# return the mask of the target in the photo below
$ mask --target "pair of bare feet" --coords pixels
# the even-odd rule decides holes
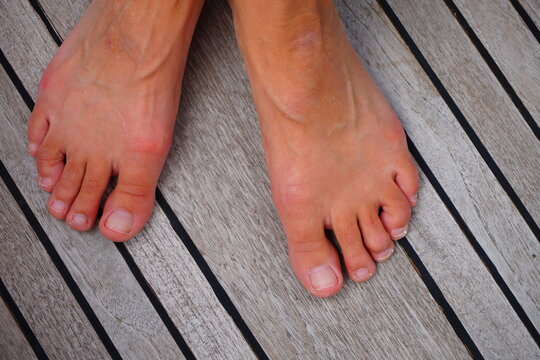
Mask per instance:
[[[238,40],[245,59],[258,112],[274,200],[288,239],[290,261],[301,283],[313,295],[321,297],[333,295],[342,287],[343,277],[337,251],[325,236],[324,229],[333,229],[342,251],[347,271],[352,281],[365,281],[374,274],[377,262],[386,261],[394,251],[393,240],[404,237],[418,186],[417,172],[407,148],[404,131],[384,97],[364,68],[348,41],[332,0],[231,0]],[[52,193],[47,205],[52,216],[64,220],[76,231],[87,231],[93,227],[102,197],[112,175],[118,175],[118,183],[105,202],[99,228],[104,236],[114,241],[126,241],[140,231],[151,215],[155,200],[155,187],[170,146],[180,97],[182,78],[191,39],[204,0],[95,0],[61,47],[43,75],[36,105],[28,124],[29,153],[35,157],[41,188]]]

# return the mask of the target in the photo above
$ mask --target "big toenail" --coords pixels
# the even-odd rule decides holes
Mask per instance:
[[[39,177],[38,180],[38,185],[43,188],[48,188],[51,186],[53,182],[51,178],[43,177]]]
[[[335,285],[338,281],[337,277],[333,270],[332,270],[330,266],[326,265],[321,265],[311,270],[309,274],[312,285],[315,290],[319,290],[331,287]]]
[[[86,215],[78,213],[77,213],[73,215],[71,220],[71,224],[78,225],[87,225],[88,223],[88,218]]]
[[[406,236],[408,230],[408,226],[405,226],[405,227],[391,231],[391,235],[393,239],[394,240],[398,240]]]
[[[62,201],[58,200],[54,200],[51,205],[51,209],[56,213],[60,214],[64,213],[67,209],[67,204]]]
[[[367,268],[363,268],[356,270],[353,274],[353,280],[358,281],[364,281],[370,278],[371,278],[372,274]]]
[[[36,152],[38,147],[37,146],[37,145],[33,143],[29,143],[27,148],[29,153],[32,155]]]
[[[394,247],[391,248],[386,250],[379,253],[375,256],[375,260],[378,262],[383,262],[387,260],[391,257],[394,252]]]
[[[105,224],[108,228],[116,232],[126,234],[130,233],[133,225],[133,216],[128,211],[121,209],[117,209],[110,215]]]

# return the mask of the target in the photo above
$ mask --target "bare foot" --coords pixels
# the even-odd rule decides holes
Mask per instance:
[[[170,146],[180,95],[182,77],[190,41],[203,0],[177,2],[170,0],[131,0],[119,1],[95,0],[54,57],[42,77],[38,100],[30,119],[28,128],[29,152],[36,160],[40,187],[51,193],[47,208],[54,217],[65,220],[74,230],[85,231],[92,228],[104,192],[112,175],[118,175],[118,184],[106,200],[99,230],[108,238],[115,241],[124,241],[134,236],[144,225],[151,215],[155,200],[156,184]]]
[[[342,250],[348,274],[355,281],[365,281],[374,274],[377,262],[387,261],[394,251],[393,241],[405,236],[412,206],[416,203],[418,175],[407,146],[403,128],[381,92],[366,71],[347,38],[335,8],[331,0],[263,0],[255,2],[248,0],[232,0],[232,5],[239,42],[246,61],[260,122],[274,201],[288,238],[290,261],[302,285],[315,296],[324,297],[335,294],[342,287],[343,278],[337,251],[325,237],[324,228],[332,228]]]

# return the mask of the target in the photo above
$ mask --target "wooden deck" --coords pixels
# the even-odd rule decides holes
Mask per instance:
[[[140,234],[126,244],[114,244],[102,238],[97,230],[80,234],[49,216],[44,206],[47,196],[38,188],[33,160],[26,153],[26,123],[35,99],[40,75],[90,0],[0,0],[0,161],[0,322],[0,359],[182,359],[466,359],[539,359],[540,297],[540,51],[540,1],[529,0],[336,0],[351,41],[404,123],[412,152],[421,170],[421,189],[407,239],[400,241],[395,256],[369,282],[360,285],[347,281],[342,292],[329,299],[316,299],[303,290],[288,265],[285,240],[270,198],[258,128],[245,71],[235,42],[231,16],[225,0],[207,0],[192,44],[173,147],[160,180],[154,217]]]

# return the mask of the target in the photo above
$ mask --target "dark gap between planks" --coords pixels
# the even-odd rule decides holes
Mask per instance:
[[[452,0],[444,0],[447,6],[484,60],[489,67],[516,107],[529,127],[530,127],[537,139],[540,139],[540,129],[534,119],[501,70],[493,58],[477,36],[458,8]]]
[[[0,296],[3,300],[28,342],[35,354],[38,359],[43,360],[47,360],[49,359],[36,336],[26,320],[26,319],[22,313],[0,277]]]
[[[540,31],[531,18],[518,0],[510,0],[511,3],[517,12],[538,42],[540,43]]]
[[[418,48],[405,28],[386,0],[377,0],[379,4],[436,88],[441,96],[486,162],[500,183],[514,203],[537,238],[539,238],[539,229],[517,195],[500,170],[487,150],[481,142],[478,137],[425,58]],[[410,139],[408,139],[409,147],[413,155],[435,189],[439,196],[450,212],[458,225],[485,266],[538,346],[540,341],[539,334],[521,305],[500,274],[495,266],[476,239],[450,199]]]

